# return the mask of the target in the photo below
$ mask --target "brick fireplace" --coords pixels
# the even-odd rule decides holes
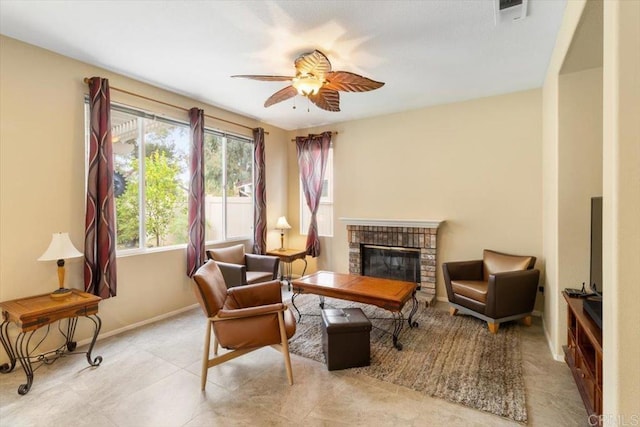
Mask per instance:
[[[347,226],[347,230],[349,246],[349,274],[362,274],[362,245],[376,245],[392,247],[420,249],[420,281],[421,289],[417,294],[419,300],[429,303],[435,298],[436,288],[437,231],[443,221],[395,220],[361,219],[355,218],[340,218]]]

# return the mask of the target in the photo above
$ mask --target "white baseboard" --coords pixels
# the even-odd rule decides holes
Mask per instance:
[[[190,310],[194,308],[200,306],[197,304],[194,304],[166,313],[129,325],[107,332],[98,336],[97,341],[134,329],[150,324],[154,323],[167,318],[172,317],[179,314]],[[92,338],[87,338],[77,342],[78,347],[91,343]]]
[[[564,355],[559,355],[554,352],[552,341],[545,323],[543,318],[543,329],[551,355],[552,355],[553,359],[559,362],[565,362],[564,357]]]

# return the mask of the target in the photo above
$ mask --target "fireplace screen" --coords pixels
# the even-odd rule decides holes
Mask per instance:
[[[416,283],[420,283],[420,249],[412,248],[381,246],[364,244],[361,248],[362,264],[362,275],[374,277],[386,278],[407,281]]]

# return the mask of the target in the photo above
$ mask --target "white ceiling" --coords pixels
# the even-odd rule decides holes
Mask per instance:
[[[542,85],[567,0],[529,0],[526,20],[515,20],[503,13],[496,19],[493,0],[364,1],[31,1],[0,0],[0,33],[53,51],[288,130],[317,126],[441,104],[535,88]],[[274,92],[286,86],[286,82],[267,82],[229,78],[235,74],[261,74],[292,75],[294,59],[300,54],[317,48],[327,55],[335,70],[351,71],[386,83],[381,89],[364,93],[341,93],[341,113],[326,112],[312,105],[307,113],[307,99],[295,97],[296,110],[291,99],[265,109],[262,104]]]

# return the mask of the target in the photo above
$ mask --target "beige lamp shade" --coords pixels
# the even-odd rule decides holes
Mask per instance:
[[[277,223],[275,228],[281,230],[287,229],[291,229],[291,227],[287,221],[286,217],[284,216],[282,216],[278,218]]]
[[[49,295],[53,298],[65,298],[71,294],[71,289],[64,288],[65,268],[65,259],[80,257],[84,255],[76,249],[70,240],[68,233],[64,232],[65,233],[53,233],[51,243],[43,255],[37,259],[40,261],[57,261],[58,271],[59,289]]]
[[[72,243],[67,232],[62,232],[60,233],[53,233],[51,243],[47,249],[38,259],[38,261],[48,261],[75,258],[83,256],[83,254],[76,249]]]

